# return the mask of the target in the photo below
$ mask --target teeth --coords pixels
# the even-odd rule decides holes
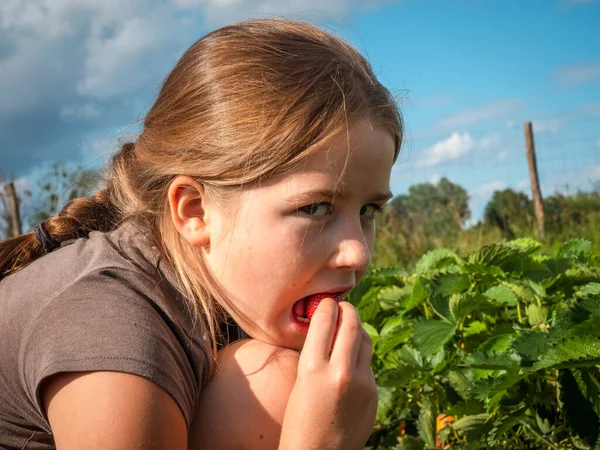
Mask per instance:
[[[303,323],[309,323],[310,321],[309,319],[305,317],[295,316],[297,320]]]

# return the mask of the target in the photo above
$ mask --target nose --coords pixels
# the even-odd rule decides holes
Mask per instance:
[[[344,270],[361,272],[367,269],[371,260],[371,252],[373,237],[369,235],[360,223],[347,223],[343,225],[337,237],[335,249],[331,261],[334,268]]]

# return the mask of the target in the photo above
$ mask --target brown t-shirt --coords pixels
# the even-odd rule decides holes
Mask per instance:
[[[50,426],[41,404],[39,386],[44,379],[59,372],[104,370],[132,373],[149,379],[170,394],[179,406],[189,426],[201,387],[208,379],[212,365],[209,337],[200,324],[194,327],[185,307],[185,299],[178,289],[173,271],[133,225],[125,225],[110,233],[92,232],[88,238],[71,241],[0,282],[0,448],[55,449]]]

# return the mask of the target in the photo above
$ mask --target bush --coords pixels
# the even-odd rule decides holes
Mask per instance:
[[[437,448],[470,449],[484,448],[497,449],[586,449],[599,448],[600,416],[600,254],[593,253],[590,241],[578,239],[568,241],[552,255],[541,254],[539,243],[531,239],[518,240],[486,246],[465,258],[448,249],[433,250],[424,255],[410,274],[397,268],[375,269],[351,292],[350,301],[356,305],[374,344],[373,365],[379,389],[379,404],[375,429],[368,442],[369,449],[426,449]]]

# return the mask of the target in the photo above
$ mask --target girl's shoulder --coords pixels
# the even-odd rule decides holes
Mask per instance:
[[[0,284],[0,341],[4,343],[0,351],[0,386],[6,386],[6,390],[0,388],[0,417],[11,417],[12,424],[19,417],[28,417],[22,425],[24,432],[34,426],[41,435],[51,432],[39,398],[39,388],[44,380],[57,373],[79,371],[119,371],[143,376],[161,387],[176,400],[189,424],[201,386],[206,382],[212,368],[210,344],[206,331],[188,315],[185,300],[178,289],[172,274],[164,264],[159,254],[144,237],[127,228],[121,228],[109,233],[92,232],[89,238],[74,240],[6,278]],[[0,435],[7,433],[0,418]],[[12,405],[5,412],[2,405]]]

